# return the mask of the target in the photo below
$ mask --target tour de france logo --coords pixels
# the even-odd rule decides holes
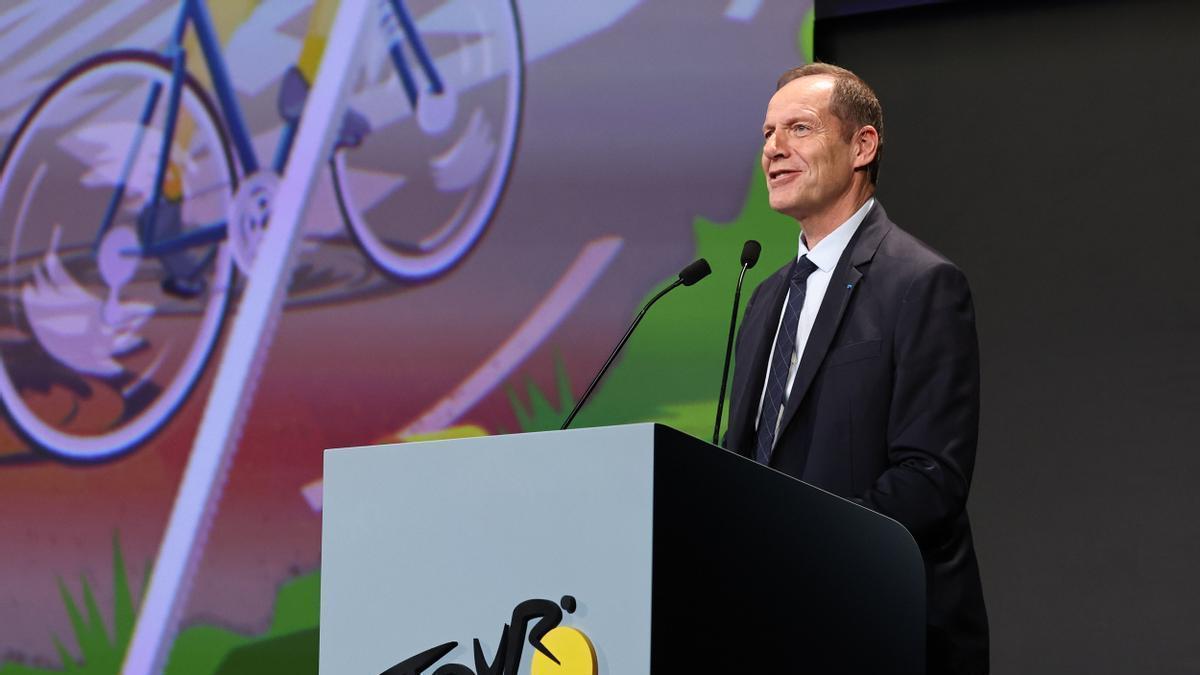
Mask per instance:
[[[528,629],[528,643],[534,648],[530,671],[532,675],[598,675],[596,652],[588,636],[576,628],[561,625],[564,610],[568,615],[575,612],[577,605],[574,596],[564,595],[558,603],[544,599],[531,599],[521,602],[513,609],[510,622],[503,626],[496,652],[489,664],[484,654],[478,637],[473,640],[474,669],[464,664],[446,663],[436,668],[430,675],[518,675],[522,662],[521,657]],[[450,641],[418,653],[384,671],[380,675],[421,675],[459,645],[457,641]]]

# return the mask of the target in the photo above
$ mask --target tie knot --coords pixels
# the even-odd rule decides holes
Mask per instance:
[[[791,279],[792,282],[798,284],[804,284],[809,276],[819,268],[805,255],[797,260],[793,268]]]

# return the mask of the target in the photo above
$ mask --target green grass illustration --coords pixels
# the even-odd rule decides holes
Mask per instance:
[[[313,573],[290,580],[280,587],[270,628],[261,636],[247,636],[219,627],[199,625],[183,629],[175,640],[164,673],[168,675],[225,675],[283,673],[301,675],[317,672],[317,626],[319,614],[320,573]],[[117,675],[133,632],[136,603],[118,537],[114,533],[112,561],[113,605],[109,616],[103,615],[87,578],[81,578],[81,589],[77,598],[60,578],[57,583],[74,637],[74,652],[55,634],[52,639],[62,664],[60,668],[35,667],[11,662],[0,665],[0,675],[46,675],[52,673],[69,673],[77,675]]]
[[[246,636],[221,628],[210,626],[193,626],[181,632],[172,648],[165,675],[225,675],[285,673],[292,675],[316,674],[317,670],[317,626],[319,618],[320,576],[315,572],[291,580],[281,586],[277,595],[272,623],[266,632],[257,636]]]
[[[52,635],[52,641],[63,665],[61,670],[49,670],[10,663],[0,666],[0,675],[20,675],[58,672],[85,675],[108,675],[118,672],[123,655],[132,633],[134,621],[134,606],[118,535],[113,535],[112,556],[113,604],[110,618],[102,615],[88,579],[82,576],[80,596],[76,598],[61,577],[56,582],[71,625],[78,657],[72,652],[58,635]]]
[[[504,386],[506,394],[517,420],[520,431],[527,432],[559,429],[563,420],[576,403],[564,362],[561,355],[555,358],[556,374],[556,392],[558,399],[557,407],[552,404],[536,383],[527,379],[525,384],[526,388],[528,404],[523,402],[515,389],[509,385]]]

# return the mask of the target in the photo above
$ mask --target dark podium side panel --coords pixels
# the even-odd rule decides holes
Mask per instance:
[[[924,671],[925,579],[919,549],[903,526],[865,508],[669,428],[656,425],[653,488],[654,511],[651,673],[705,672],[709,673],[790,672],[918,675]]]

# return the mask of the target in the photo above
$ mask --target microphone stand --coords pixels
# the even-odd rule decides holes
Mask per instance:
[[[584,404],[593,392],[601,379],[651,306],[659,299],[673,289],[684,283],[684,279],[680,278],[649,300],[636,317],[604,364],[594,377],[582,396],[561,426],[560,430],[567,429]]]
[[[730,364],[741,291],[745,274],[751,265],[744,262],[741,268],[735,292],[723,367],[720,391],[718,399],[716,418],[713,433],[712,445],[719,445],[719,435],[723,412],[723,406],[726,394],[727,381]]]

